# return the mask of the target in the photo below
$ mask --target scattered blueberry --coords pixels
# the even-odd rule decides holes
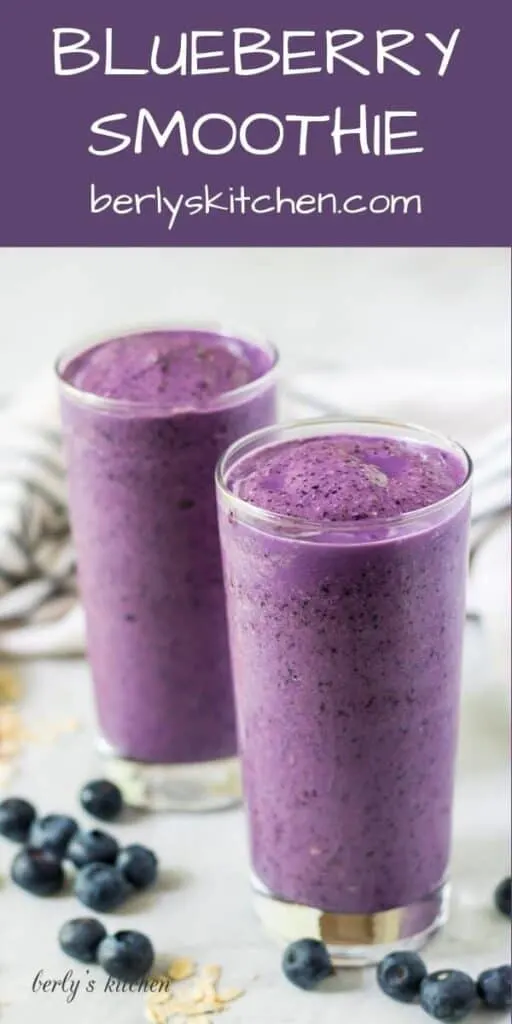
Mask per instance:
[[[106,930],[100,921],[92,917],[72,919],[64,923],[59,932],[58,939],[61,949],[68,955],[84,963],[96,963],[98,947],[107,934]]]
[[[494,895],[494,900],[496,907],[500,913],[507,917],[511,918],[511,902],[512,880],[510,875],[502,880],[496,888]]]
[[[137,889],[144,889],[153,884],[156,879],[158,866],[157,859],[153,851],[139,844],[133,844],[128,846],[119,853],[116,863],[118,869],[132,886]]]
[[[377,979],[379,986],[384,993],[397,1001],[405,1003],[411,1003],[418,997],[421,984],[427,974],[427,969],[422,959],[417,953],[404,951],[390,953],[379,964],[377,970]]]
[[[423,981],[420,988],[420,1004],[425,1011],[438,1021],[456,1022],[465,1019],[476,1006],[477,998],[476,986],[472,978],[465,973],[457,970],[441,970],[427,976]]]
[[[333,973],[333,966],[327,949],[323,943],[315,939],[303,939],[291,943],[286,949],[283,956],[282,967],[285,976],[296,986],[306,990],[312,989]]]
[[[15,856],[11,868],[11,878],[20,887],[34,895],[43,896],[50,896],[59,892],[64,886],[65,878],[60,859],[49,850],[29,847],[25,847]]]
[[[495,968],[489,969],[481,973],[477,980],[477,992],[483,1002],[489,1009],[496,1010],[503,1010],[512,1009],[512,967],[508,964]]]
[[[72,862],[79,869],[89,863],[98,863],[115,864],[119,849],[118,843],[114,837],[100,830],[79,831],[73,837],[66,851],[66,858]]]
[[[151,941],[143,934],[132,930],[125,930],[104,938],[99,947],[97,957],[98,962],[110,976],[122,982],[133,983],[138,981],[145,977],[153,965],[154,951]]]
[[[68,845],[78,828],[76,821],[69,816],[57,814],[50,814],[34,822],[30,835],[30,846],[46,849],[61,858],[65,855]]]
[[[84,905],[97,912],[108,912],[115,909],[123,903],[129,894],[130,888],[121,873],[112,865],[100,863],[91,863],[78,870],[74,891],[77,897]]]
[[[101,820],[110,821],[118,817],[123,807],[123,800],[121,792],[117,786],[108,780],[96,780],[85,784],[80,792],[80,802],[85,811],[91,815]]]
[[[0,835],[13,841],[22,843],[26,842],[36,815],[33,805],[24,799],[12,797],[0,802]]]

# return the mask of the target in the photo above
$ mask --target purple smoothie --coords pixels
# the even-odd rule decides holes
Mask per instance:
[[[465,589],[469,491],[463,484],[469,470],[462,454],[407,439],[346,434],[342,423],[331,435],[309,436],[273,443],[255,440],[253,452],[228,455],[219,496],[222,545],[253,869],[259,883],[279,898],[334,913],[369,914],[410,905],[434,892],[445,879],[449,856]]]
[[[236,753],[236,735],[214,491],[214,467],[219,456],[232,441],[275,420],[274,352],[235,338],[196,331],[163,331],[129,335],[102,343],[60,364],[61,402],[67,460],[71,516],[86,618],[88,647],[102,735],[119,756],[149,763],[187,764],[231,757]]]

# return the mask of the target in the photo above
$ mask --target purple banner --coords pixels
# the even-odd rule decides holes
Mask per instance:
[[[499,0],[484,5],[474,0],[388,0],[318,0],[309,6],[278,0],[173,3],[169,0],[4,0],[1,13],[2,144],[0,210],[1,245],[507,245],[511,243],[510,48],[512,5]]]

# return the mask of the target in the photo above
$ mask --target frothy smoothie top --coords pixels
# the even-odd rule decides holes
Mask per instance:
[[[461,460],[453,454],[434,447],[396,439],[338,434],[330,436],[311,437],[268,445],[240,459],[228,473],[228,487],[235,495],[265,510],[314,522],[340,522],[394,517],[402,513],[427,507],[454,492],[464,481],[466,469]]]
[[[165,403],[170,405],[200,407],[225,393],[241,387],[259,378],[272,367],[271,356],[262,349],[242,340],[206,332],[161,331],[130,335],[106,341],[79,354],[65,367],[64,378],[78,389],[101,397],[141,402]]]

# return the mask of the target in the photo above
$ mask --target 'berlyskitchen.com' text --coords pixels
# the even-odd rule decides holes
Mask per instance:
[[[377,194],[372,196],[357,194],[341,197],[331,192],[311,194],[304,193],[293,196],[280,186],[276,186],[272,191],[260,194],[253,194],[243,185],[218,191],[205,184],[198,193],[192,194],[181,193],[171,194],[158,185],[149,193],[108,193],[92,182],[90,186],[90,213],[96,215],[109,213],[119,216],[146,216],[150,215],[166,218],[168,231],[172,231],[179,217],[221,215],[242,216],[283,215],[308,216],[369,215],[422,215],[422,195]]]

